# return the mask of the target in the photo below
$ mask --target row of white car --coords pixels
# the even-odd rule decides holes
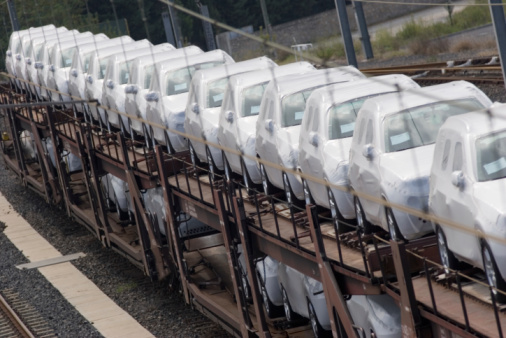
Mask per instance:
[[[147,41],[132,41],[128,36],[115,39],[57,28],[53,26],[15,32],[11,37],[7,60],[8,72],[20,79],[32,82],[27,86],[22,80],[15,83],[40,98],[69,101],[67,94],[83,100],[96,100],[103,106],[85,105],[84,112],[90,121],[121,130],[128,136],[141,135],[151,144],[163,144],[173,153],[189,149],[194,164],[207,163],[212,173],[222,170],[229,181],[234,173],[242,178],[247,188],[260,184],[267,195],[274,187],[284,190],[289,204],[304,200],[330,209],[337,221],[357,219],[359,231],[370,232],[373,224],[389,231],[393,239],[416,239],[436,230],[442,260],[446,267],[455,267],[459,259],[484,269],[491,285],[502,289],[505,285],[506,267],[502,243],[488,239],[488,235],[504,238],[504,215],[500,184],[506,162],[495,145],[502,139],[501,106],[492,108],[490,99],[472,84],[461,81],[422,88],[402,74],[368,78],[352,67],[317,70],[305,61],[279,67],[266,57],[235,63],[225,52],[219,50],[206,53],[192,46],[176,50],[169,44],[153,46]],[[389,206],[397,204],[458,222],[473,230],[468,233],[440,222],[436,224]],[[114,191],[113,203],[123,200],[121,191]],[[454,123],[456,132],[445,132]],[[487,132],[490,138],[480,139]]]

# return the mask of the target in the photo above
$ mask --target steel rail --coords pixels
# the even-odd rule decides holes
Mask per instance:
[[[0,312],[4,314],[8,318],[9,322],[13,325],[15,329],[22,337],[33,338],[35,337],[21,319],[0,294]]]

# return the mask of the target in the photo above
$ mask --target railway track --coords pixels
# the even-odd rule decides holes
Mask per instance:
[[[0,336],[3,337],[34,337],[34,336],[10,305],[7,302],[0,293]]]
[[[431,63],[401,66],[397,66],[377,68],[361,69],[363,73],[373,76],[401,73],[411,77],[421,84],[427,85],[459,80],[467,81],[476,84],[504,84],[500,60],[496,57],[481,58],[464,60]]]

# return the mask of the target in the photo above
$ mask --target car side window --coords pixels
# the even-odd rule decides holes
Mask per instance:
[[[457,142],[455,145],[455,146],[452,171],[462,170],[463,158],[462,148],[462,144],[461,142]]]
[[[363,118],[360,122],[359,127],[359,131],[357,139],[359,144],[362,144],[363,142],[363,137],[365,126],[365,121]]]
[[[373,131],[372,120],[369,120],[367,124],[367,127],[365,139],[365,144],[369,144],[372,143],[373,139]]]
[[[448,138],[448,140],[446,140],[444,147],[442,160],[441,164],[441,168],[443,171],[446,170],[449,158],[450,146],[451,146],[451,142]]]

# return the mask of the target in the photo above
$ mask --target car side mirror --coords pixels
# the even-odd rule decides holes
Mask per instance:
[[[49,69],[51,72],[55,72],[56,69],[54,65],[50,65]]]
[[[78,77],[78,73],[76,69],[72,69],[70,73],[71,73],[72,76],[77,78]]]
[[[17,53],[16,58],[19,62],[21,60],[21,56],[22,55],[18,54]]]
[[[91,84],[93,83],[93,78],[90,74],[87,78],[88,83]]]
[[[10,50],[8,51],[7,51],[6,55],[7,53],[7,57],[11,57],[12,56],[12,52]]]
[[[111,80],[107,80],[106,85],[109,89],[113,89],[114,87],[114,82]]]
[[[191,111],[195,113],[195,114],[199,114],[199,108],[198,103],[195,102],[191,104]]]
[[[159,98],[158,92],[151,92],[145,95],[145,97],[146,101],[151,102],[156,102],[160,99]]]
[[[315,147],[318,147],[319,143],[319,137],[317,133],[312,131],[312,132],[309,133],[309,143]]]
[[[369,160],[372,160],[374,155],[374,146],[371,144],[368,144],[364,145],[362,153],[364,157],[365,157]]]
[[[227,111],[225,114],[225,118],[227,122],[232,123],[233,123],[234,119],[234,115],[232,111]]]
[[[272,133],[274,128],[273,124],[273,120],[271,119],[267,119],[266,121],[265,119],[264,125],[265,129],[270,133]]]
[[[36,62],[34,66],[36,69],[43,69],[44,65],[43,66],[42,62]]]
[[[125,87],[125,93],[128,94],[137,94],[138,90],[137,86],[133,84],[131,85],[129,85]]]
[[[32,62],[31,58],[26,58],[25,60],[26,64],[31,65],[32,63]]]
[[[460,189],[463,189],[465,184],[465,181],[463,172],[459,170],[452,172],[451,177],[451,181],[454,186]]]

